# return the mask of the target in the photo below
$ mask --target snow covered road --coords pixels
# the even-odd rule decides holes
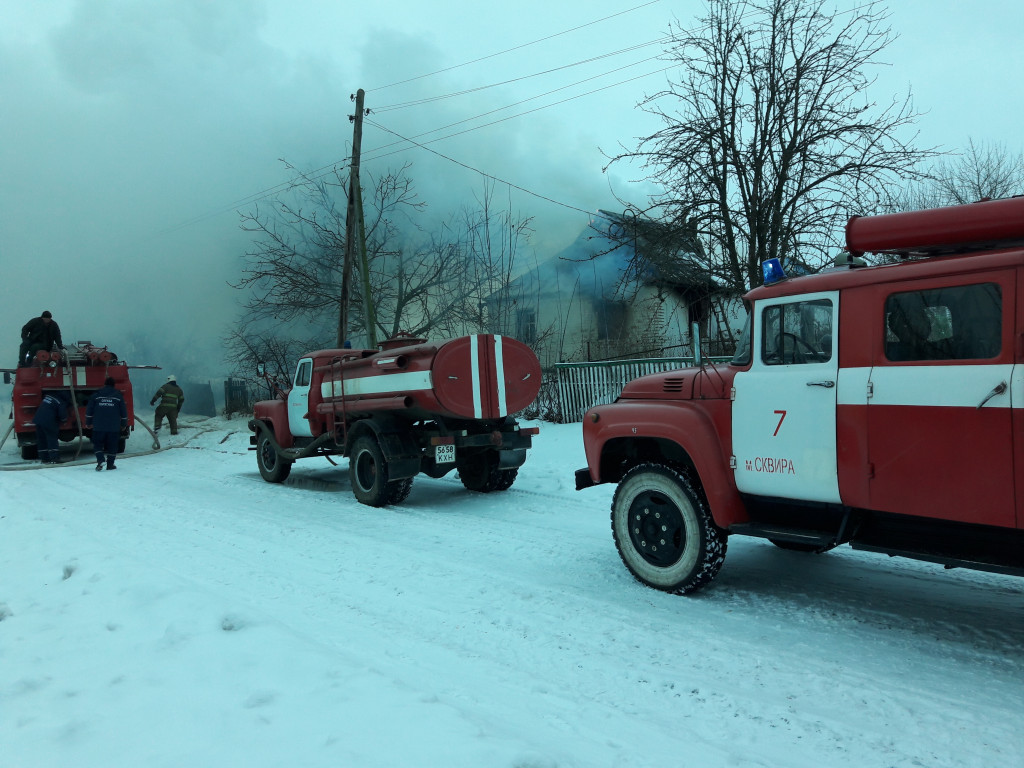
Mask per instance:
[[[842,549],[817,557],[781,550],[765,542],[734,538],[717,582],[692,598],[664,595],[635,583],[618,560],[609,526],[610,486],[575,492],[572,472],[584,464],[578,425],[544,425],[513,489],[489,495],[467,493],[453,474],[438,481],[419,476],[406,503],[381,510],[360,506],[351,495],[345,467],[314,459],[297,463],[286,485],[261,481],[243,420],[190,421],[174,448],[119,460],[119,471],[98,473],[88,464],[0,474],[0,750],[4,766],[491,766],[521,768],[617,766],[1024,766],[1024,581]],[[17,456],[5,445],[4,464]]]

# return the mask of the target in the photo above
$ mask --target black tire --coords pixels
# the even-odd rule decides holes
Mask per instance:
[[[38,449],[36,445],[21,445],[21,456],[23,460],[32,460],[38,458]]]
[[[815,554],[823,554],[835,548],[835,544],[825,545],[810,544],[772,539],[768,540],[777,547],[785,550],[799,552]]]
[[[277,453],[270,435],[266,430],[260,430],[257,442],[257,462],[260,473],[264,480],[271,483],[279,483],[284,481],[289,475],[293,462],[283,458]]]
[[[349,468],[350,480],[353,492],[358,501],[369,506],[380,507],[392,502],[395,489],[389,488],[387,463],[376,438],[369,435],[363,435],[355,440],[349,459]]]
[[[498,483],[494,489],[498,491],[506,490],[512,486],[518,474],[518,467],[506,470],[500,470],[500,473]]]
[[[413,482],[413,477],[401,480],[388,482],[386,488],[387,497],[384,502],[385,505],[395,504],[399,504],[405,501],[410,494]]]
[[[513,483],[519,469],[501,470],[498,466],[498,454],[494,451],[486,451],[468,457],[458,464],[458,470],[460,479],[465,488],[474,492],[487,493],[494,491],[507,490]]]
[[[611,525],[617,549],[624,564],[638,581],[657,589],[678,594],[691,593],[709,584],[722,568],[727,548],[727,534],[714,524],[702,491],[683,474],[672,468],[657,464],[642,464],[629,471],[619,483],[612,501]]]

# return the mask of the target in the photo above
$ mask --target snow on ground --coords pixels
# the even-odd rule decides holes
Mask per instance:
[[[419,476],[406,503],[382,510],[361,506],[352,498],[344,460],[335,468],[323,459],[299,461],[285,485],[267,485],[258,474],[244,421],[192,417],[179,435],[153,454],[147,434],[136,431],[116,472],[94,472],[87,446],[78,462],[26,471],[0,471],[0,763],[7,768],[144,766],[546,768],[709,766],[1004,767],[1024,765],[1024,581],[841,549],[819,557],[784,551],[762,541],[733,538],[722,574],[708,590],[689,598],[666,595],[636,584],[617,558],[609,526],[610,486],[575,492],[572,472],[584,464],[579,425],[545,425],[512,490],[486,495],[465,492],[454,473],[438,481]],[[2,470],[25,466],[10,439],[0,453]]]

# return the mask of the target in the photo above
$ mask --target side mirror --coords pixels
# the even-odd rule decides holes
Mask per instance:
[[[266,364],[263,362],[257,362],[256,370],[259,377],[264,377],[266,373]]]
[[[4,372],[3,377],[5,385],[6,384],[10,384],[11,382],[11,376],[10,372]]]

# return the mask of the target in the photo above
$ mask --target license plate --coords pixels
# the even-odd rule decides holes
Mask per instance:
[[[456,458],[456,453],[455,446],[450,444],[435,445],[435,461],[437,464],[450,463],[455,462]]]

